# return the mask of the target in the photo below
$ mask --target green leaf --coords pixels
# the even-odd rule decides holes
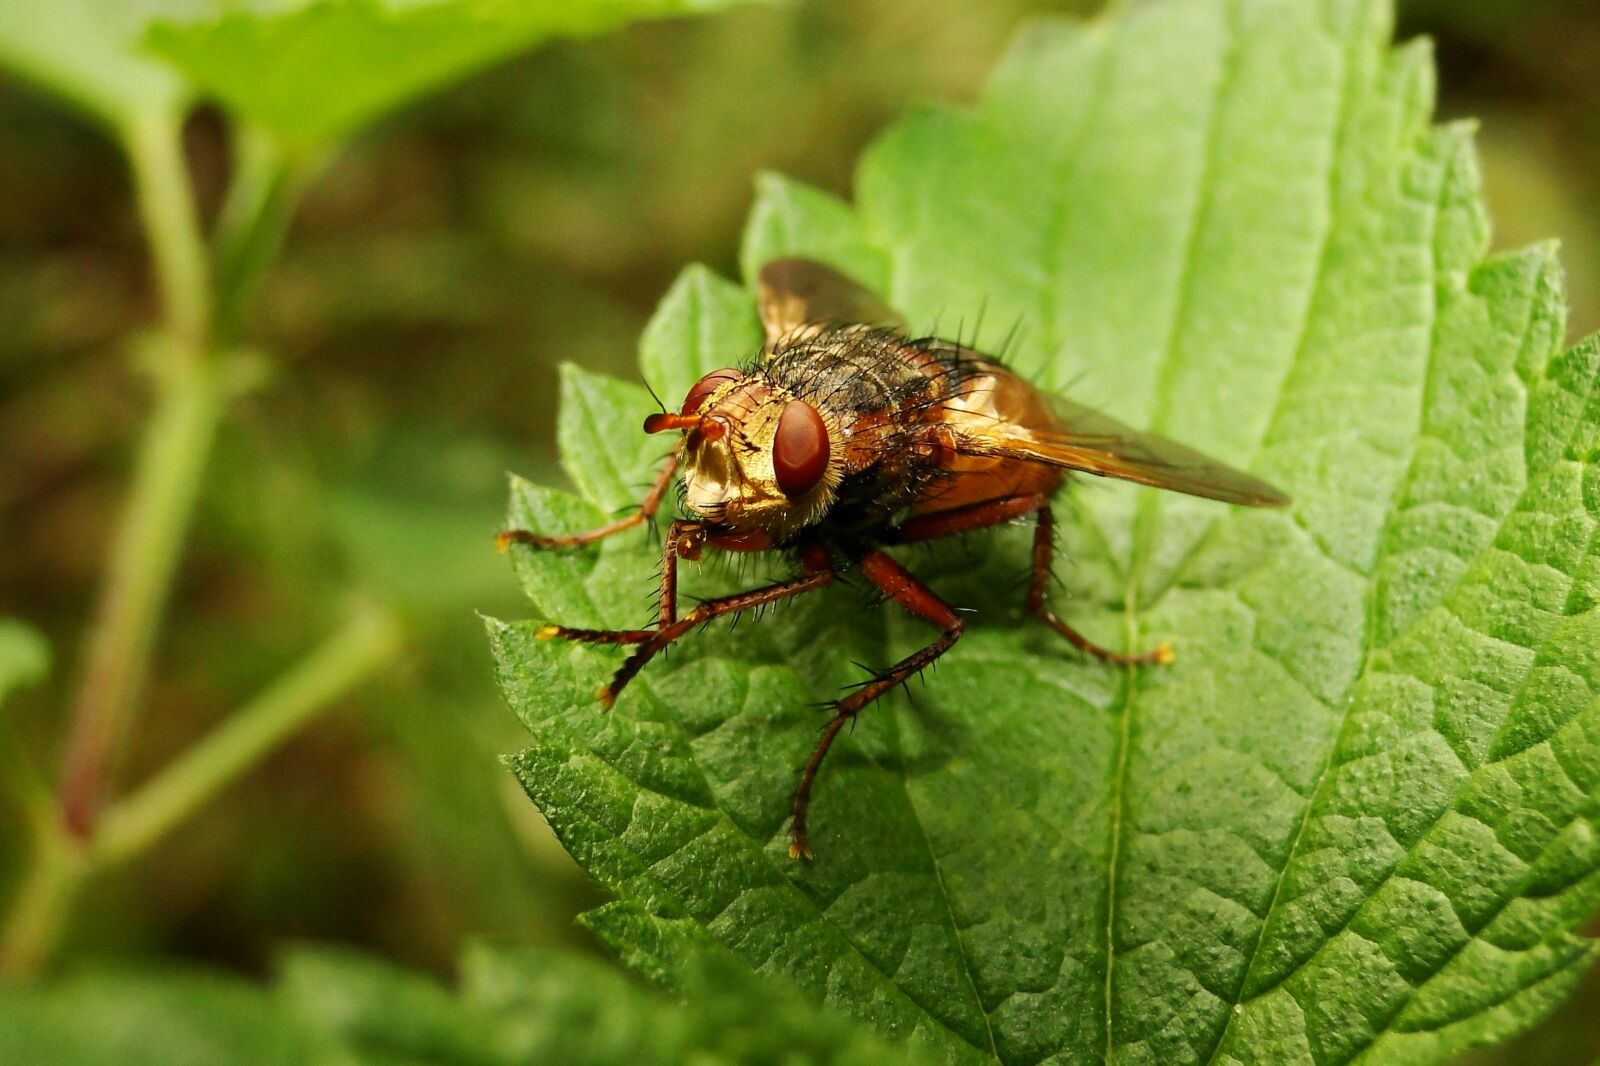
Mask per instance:
[[[29,626],[11,619],[0,618],[0,704],[14,690],[39,683],[47,675],[50,664],[49,648],[42,636]]]
[[[145,116],[170,112],[179,106],[187,89],[178,74],[146,53],[141,44],[152,19],[195,9],[204,0],[8,0],[0,6],[0,65],[8,66],[118,127],[125,127]]]
[[[274,132],[290,144],[307,147],[333,142],[383,114],[432,89],[556,37],[600,34],[636,19],[709,12],[744,0],[579,0],[557,3],[530,3],[525,0],[284,0],[266,5],[207,4],[197,16],[166,20],[150,34],[151,47],[234,114]]]
[[[459,992],[452,993],[429,978],[349,951],[300,951],[285,964],[284,998],[292,1010],[366,1062],[615,1064],[629,1062],[722,1062],[906,1063],[906,1058],[845,1019],[820,1014],[793,991],[774,981],[756,981],[722,955],[700,952],[682,959],[689,972],[683,1001],[659,995],[599,961],[567,953],[530,949],[470,949],[463,961]]]
[[[1086,484],[1071,493],[1058,603],[1074,623],[1113,645],[1175,644],[1176,666],[1123,672],[1077,658],[1002,593],[1027,559],[1020,530],[908,557],[953,603],[977,609],[967,635],[912,694],[869,708],[824,767],[812,813],[814,865],[785,858],[787,800],[824,717],[813,706],[855,678],[850,661],[884,662],[929,640],[926,627],[836,587],[740,628],[693,635],[643,672],[608,715],[591,695],[621,660],[617,652],[532,639],[542,620],[627,627],[648,622],[656,559],[632,537],[572,554],[519,551],[514,562],[536,620],[490,625],[504,692],[535,738],[513,767],[567,846],[623,903],[599,927],[641,965],[671,971],[674,943],[696,928],[763,972],[786,972],[837,1009],[957,1058],[1170,1063],[1431,1062],[1529,1026],[1569,989],[1595,952],[1575,931],[1600,902],[1600,739],[1595,342],[1564,352],[1559,269],[1548,246],[1490,256],[1469,129],[1429,126],[1434,71],[1424,44],[1390,49],[1391,11],[1379,0],[1173,0],[1092,25],[1046,22],[1023,34],[974,109],[917,112],[880,139],[860,165],[854,209],[774,178],[764,182],[741,259],[747,273],[775,254],[817,254],[874,281],[913,322],[996,349],[1020,322],[1008,359],[1039,381],[1263,474],[1294,495],[1288,512],[1260,513],[1119,485]],[[572,373],[576,394],[608,398],[564,414],[565,459],[584,500],[516,483],[511,520],[553,530],[576,528],[623,504],[622,485],[649,477],[626,427],[651,408],[641,393]],[[663,309],[688,368],[705,366],[703,337],[753,313],[752,297],[706,281],[674,289]],[[664,378],[671,353],[651,351],[651,374]],[[733,579],[690,575],[691,592]]]
[[[287,955],[275,987],[264,987],[199,969],[106,969],[84,972],[33,988],[0,988],[0,1062],[57,1066],[188,1066],[277,1064],[487,1066],[555,1064],[614,1066],[619,1063],[835,1063],[862,1066],[909,1061],[854,1022],[819,1012],[791,988],[775,981],[755,981],[726,954],[702,947],[678,957],[686,972],[682,996],[664,996],[595,959],[557,951],[474,948],[465,953],[458,989],[451,990],[430,977],[350,950],[300,949]]]
[[[0,1062],[82,1066],[210,1066],[224,1062],[241,1066],[290,1066],[339,1062],[311,1029],[274,1007],[262,990],[242,980],[207,971],[167,968],[163,969],[107,969],[76,974],[44,986],[0,989]]]

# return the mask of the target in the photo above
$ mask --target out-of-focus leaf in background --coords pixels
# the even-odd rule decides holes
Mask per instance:
[[[600,961],[565,952],[477,947],[463,957],[458,991],[451,991],[429,976],[347,950],[299,949],[283,957],[274,989],[196,968],[104,968],[67,976],[44,989],[0,991],[0,1062],[59,1066],[117,1063],[127,1066],[295,1066],[420,1063],[466,1066],[615,1066],[622,1063],[748,1064],[782,1062],[868,1066],[917,1063],[851,1021],[820,1010],[778,980],[754,979],[727,959],[705,955],[690,959],[680,998],[647,988]]]
[[[45,989],[7,989],[0,993],[0,1061],[68,1066],[115,1062],[124,1066],[210,1066],[224,1062],[241,1066],[309,1066],[340,1061],[309,1027],[278,1008],[259,985],[242,978],[172,966],[90,972],[73,975]]]
[[[16,620],[0,618],[0,706],[14,689],[36,683],[43,678],[49,667],[49,649],[43,639],[35,630]]]
[[[283,0],[260,7],[241,8],[217,3],[197,19],[161,21],[150,34],[149,44],[206,94],[222,102],[229,113],[276,134],[291,144],[314,145],[337,140],[385,111],[480,67],[553,38],[591,36],[642,18],[706,13],[749,0],[588,0],[536,3],[514,0]]]
[[[185,98],[187,87],[180,75],[144,50],[144,37],[154,19],[203,8],[203,0],[10,0],[0,7],[0,64],[7,65],[114,124],[127,124],[150,114],[171,111]]]

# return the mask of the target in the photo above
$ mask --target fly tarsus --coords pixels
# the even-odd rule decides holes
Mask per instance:
[[[625,630],[599,630],[574,628],[551,624],[541,627],[534,636],[540,640],[563,639],[584,643],[610,645],[615,644],[636,644],[648,640],[656,631],[647,629]]]
[[[497,550],[504,554],[512,545],[523,545],[537,549],[557,549],[581,547],[642,524],[647,518],[641,511],[593,529],[572,535],[546,535],[523,529],[502,530],[496,534],[495,541]]]

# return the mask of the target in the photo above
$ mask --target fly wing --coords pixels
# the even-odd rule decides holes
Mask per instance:
[[[956,431],[955,451],[963,454],[1018,459],[1109,477],[1229,503],[1250,506],[1284,506],[1290,502],[1288,496],[1270,484],[1158,434],[1138,431],[1092,408],[1050,395],[1025,418],[985,417],[980,405],[953,412],[949,422]],[[1001,393],[1021,382],[1007,371],[996,368],[995,391]]]
[[[834,328],[862,325],[895,330],[904,329],[904,319],[863,286],[836,270],[817,261],[801,258],[785,258],[771,261],[762,267],[757,281],[760,313],[769,352]]]

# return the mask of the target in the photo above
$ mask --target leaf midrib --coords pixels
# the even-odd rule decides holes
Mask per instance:
[[[1171,412],[1172,393],[1178,368],[1175,356],[1193,300],[1199,242],[1210,215],[1222,122],[1237,76],[1237,34],[1238,0],[1228,0],[1224,12],[1218,78],[1211,99],[1189,227],[1185,235],[1178,289],[1157,374],[1155,405],[1150,421],[1155,432],[1164,431]],[[1117,888],[1126,814],[1126,785],[1132,745],[1132,725],[1138,691],[1138,667],[1126,669],[1118,725],[1117,755],[1112,779],[1106,888],[1105,964],[1103,986],[1105,1037],[1103,1062],[1112,1063],[1116,1047],[1115,1002],[1116,931],[1118,916]],[[1160,501],[1157,492],[1143,491],[1138,500],[1131,533],[1130,561],[1125,573],[1124,602],[1125,627],[1130,652],[1139,636],[1139,594],[1149,562]]]

